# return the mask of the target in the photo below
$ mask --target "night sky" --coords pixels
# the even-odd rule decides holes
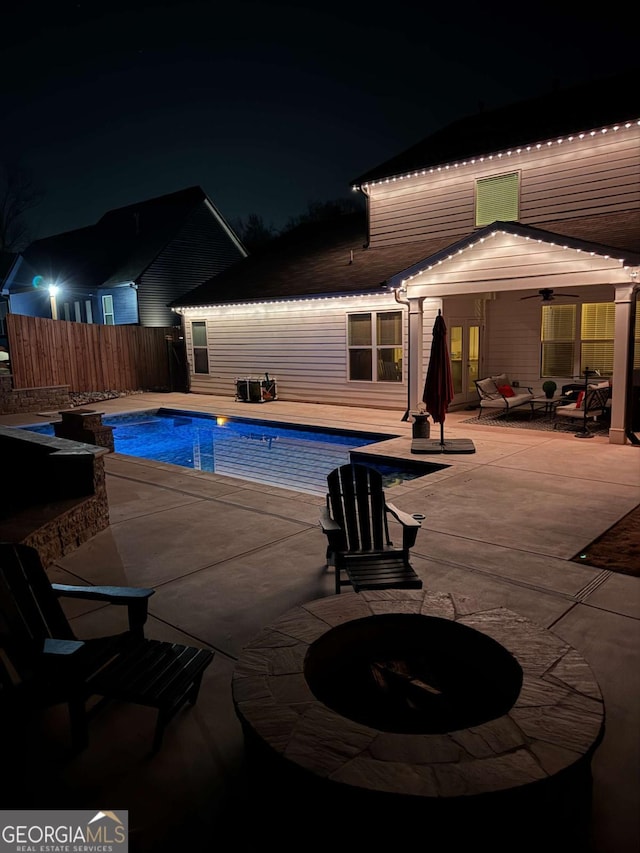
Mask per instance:
[[[627,69],[637,63],[637,34],[621,4],[575,7],[576,13],[555,10],[554,4],[420,4],[420,12],[403,0],[386,4],[354,2],[292,3],[140,0],[14,0],[0,18],[0,157],[5,163],[21,160],[32,172],[45,197],[30,219],[33,239],[94,223],[106,210],[199,184],[231,223],[254,212],[275,229],[306,210],[309,202],[349,197],[351,180],[458,117]]]

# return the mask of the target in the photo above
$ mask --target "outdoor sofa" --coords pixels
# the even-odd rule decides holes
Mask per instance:
[[[510,411],[531,401],[535,397],[532,388],[514,388],[505,373],[478,380],[474,380],[479,398],[479,411],[478,418],[480,418],[483,411],[488,410],[495,412],[502,411],[506,414]]]

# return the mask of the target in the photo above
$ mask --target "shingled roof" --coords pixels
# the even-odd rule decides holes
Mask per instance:
[[[196,186],[109,211],[94,225],[35,241],[22,254],[30,268],[42,271],[43,275],[63,275],[71,285],[101,284],[105,285],[134,281],[139,277],[177,233],[192,212],[207,196],[202,189]]]
[[[637,67],[610,77],[554,91],[549,94],[462,118],[437,131],[403,152],[355,178],[351,184],[358,186],[377,180],[492,153],[519,146],[533,143],[640,118],[640,71]]]
[[[374,292],[380,289],[391,275],[443,247],[442,238],[383,248],[366,248],[366,217],[363,212],[345,214],[332,220],[304,224],[274,239],[263,248],[236,263],[172,303],[172,307],[187,307],[262,300],[266,298],[287,298],[306,296]]]

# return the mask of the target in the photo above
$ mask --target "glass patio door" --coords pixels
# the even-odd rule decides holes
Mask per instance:
[[[478,401],[474,380],[479,378],[480,340],[480,325],[475,321],[453,318],[448,325],[448,334],[451,364],[455,395],[450,407]]]

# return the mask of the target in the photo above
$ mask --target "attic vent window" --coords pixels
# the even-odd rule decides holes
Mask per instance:
[[[476,184],[476,207],[475,226],[482,226],[490,224],[496,221],[519,221],[519,184],[520,176],[518,172],[506,174],[478,180]]]

